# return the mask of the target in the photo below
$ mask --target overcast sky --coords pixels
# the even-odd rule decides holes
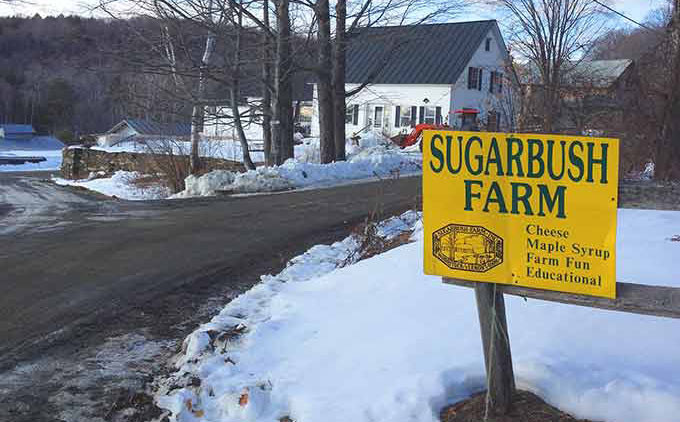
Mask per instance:
[[[97,0],[26,0],[26,3],[13,6],[0,6],[0,15],[12,15],[19,14],[31,16],[37,13],[42,15],[77,14],[89,16],[88,7],[88,3],[92,4],[93,1],[96,5]],[[623,13],[638,21],[644,20],[647,14],[652,10],[664,4],[667,0],[613,0],[611,3],[614,8]],[[470,14],[462,15],[460,20],[489,19],[498,17],[492,11],[484,13]],[[626,23],[621,19],[621,26]]]

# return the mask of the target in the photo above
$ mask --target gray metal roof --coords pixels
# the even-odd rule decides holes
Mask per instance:
[[[582,61],[575,65],[572,71],[566,75],[567,83],[574,85],[586,85],[601,88],[605,88],[611,86],[625,71],[634,61],[627,59],[620,59],[618,60],[606,60]]]
[[[155,136],[175,136],[188,137],[191,132],[191,128],[190,124],[184,123],[160,123],[148,120],[128,118],[116,125],[106,133],[114,133],[121,125],[126,124],[134,130],[140,135]]]
[[[619,59],[617,60],[586,60],[571,62],[567,62],[563,69],[563,77],[562,84],[568,86],[578,86],[598,88],[607,88],[613,85],[621,76],[634,62],[628,59]],[[534,63],[527,63],[523,65],[519,64],[515,64],[521,75],[521,82],[524,84],[541,84],[540,71]]]
[[[419,25],[363,28],[352,34],[347,54],[346,83],[395,84],[454,84],[458,79],[476,50],[477,50],[490,30],[497,25],[495,20]]]

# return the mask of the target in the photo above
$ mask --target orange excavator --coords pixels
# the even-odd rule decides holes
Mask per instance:
[[[406,148],[419,143],[419,148],[422,152],[422,134],[424,130],[438,130],[453,129],[452,127],[446,124],[438,124],[422,123],[416,125],[409,134],[401,134],[394,137],[392,139],[401,149]],[[476,125],[476,121],[479,110],[471,108],[464,108],[455,111],[454,114],[459,115],[462,121],[461,127],[465,128],[469,128]]]
[[[421,152],[422,150],[422,132],[425,130],[434,130],[451,129],[449,125],[437,124],[422,123],[416,125],[409,134],[403,134],[395,136],[392,140],[401,148],[406,148],[416,144],[419,144]]]

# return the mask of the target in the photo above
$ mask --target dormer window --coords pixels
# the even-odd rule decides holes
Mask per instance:
[[[485,45],[485,51],[490,51],[491,47],[491,38],[486,38]]]

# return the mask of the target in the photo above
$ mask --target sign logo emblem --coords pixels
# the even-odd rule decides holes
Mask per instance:
[[[450,224],[433,232],[433,255],[451,269],[474,272],[485,272],[503,263],[503,239],[494,233],[483,227],[457,224]]]

